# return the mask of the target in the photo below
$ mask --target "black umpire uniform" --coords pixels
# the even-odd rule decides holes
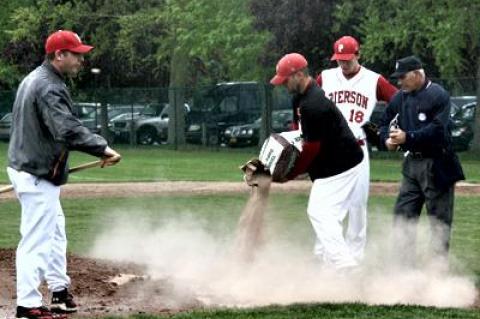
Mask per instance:
[[[415,230],[408,226],[404,228],[400,227],[404,220],[417,222],[424,204],[431,224],[431,246],[434,257],[446,257],[448,253],[453,214],[454,198],[454,186],[456,181],[464,179],[464,175],[459,161],[452,148],[450,124],[450,97],[447,91],[441,86],[424,77],[424,81],[420,88],[407,92],[401,89],[392,99],[383,116],[380,129],[382,142],[386,144],[393,122],[405,133],[405,142],[398,146],[406,153],[402,168],[403,177],[398,197],[394,208],[396,232],[401,235],[395,238],[395,243],[402,253],[407,253],[401,258],[408,263],[414,263],[415,251]],[[422,64],[418,58],[412,56],[397,60],[395,73],[391,77],[402,77],[408,72],[422,69]],[[398,232],[399,227],[404,230]]]

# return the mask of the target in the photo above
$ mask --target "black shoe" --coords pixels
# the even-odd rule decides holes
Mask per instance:
[[[52,312],[57,313],[70,313],[77,312],[77,305],[74,301],[73,299],[73,295],[69,293],[67,288],[57,292],[53,292],[52,294],[52,298],[50,308]]]
[[[16,318],[19,319],[63,319],[67,317],[63,316],[53,315],[51,311],[48,308],[44,307],[38,307],[30,308],[19,306],[17,306],[16,313]]]

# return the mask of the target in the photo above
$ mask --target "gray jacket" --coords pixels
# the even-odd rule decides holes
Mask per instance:
[[[63,77],[49,62],[45,61],[42,65],[38,67],[27,76],[19,86],[14,104],[10,142],[8,150],[8,162],[9,167],[46,179],[57,185],[65,184],[68,178],[68,156],[70,150],[77,150],[99,157],[103,155],[107,144],[106,140],[101,136],[91,133],[73,114],[72,109],[73,103]]]

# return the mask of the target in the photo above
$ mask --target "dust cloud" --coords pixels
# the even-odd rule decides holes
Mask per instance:
[[[428,251],[429,224],[417,226],[418,261],[415,266],[405,264],[406,256],[394,256],[391,249],[393,238],[391,216],[372,211],[366,256],[360,268],[353,272],[336,272],[315,259],[305,245],[313,247],[313,242],[293,243],[274,231],[264,232],[263,245],[256,247],[255,258],[244,262],[237,258],[235,250],[235,233],[220,235],[212,232],[206,223],[193,214],[176,212],[177,217],[152,224],[152,219],[140,220],[136,218],[117,220],[97,238],[91,252],[91,257],[143,264],[147,266],[147,274],[150,278],[167,281],[173,295],[180,300],[186,296],[193,297],[204,305],[241,307],[302,302],[361,302],[369,304],[410,304],[441,307],[468,307],[474,304],[476,296],[474,279],[463,270],[461,274],[454,258],[450,257],[450,271],[445,261],[427,256],[421,251]],[[146,216],[141,212],[130,212],[130,216]],[[293,230],[283,228],[282,234]]]

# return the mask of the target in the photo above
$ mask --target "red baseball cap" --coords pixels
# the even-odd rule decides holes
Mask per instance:
[[[83,44],[79,36],[75,33],[71,31],[65,30],[60,30],[51,34],[47,39],[45,45],[45,50],[47,54],[53,53],[58,50],[66,50],[77,53],[86,53],[92,50],[93,46]]]
[[[270,81],[271,84],[276,85],[280,85],[284,83],[288,77],[296,72],[301,70],[308,66],[308,62],[303,55],[296,53],[289,53],[282,57],[278,62],[276,66],[276,74]]]
[[[353,59],[359,50],[359,45],[358,41],[354,38],[350,36],[343,36],[334,43],[334,53],[330,60],[342,60],[347,61]]]

